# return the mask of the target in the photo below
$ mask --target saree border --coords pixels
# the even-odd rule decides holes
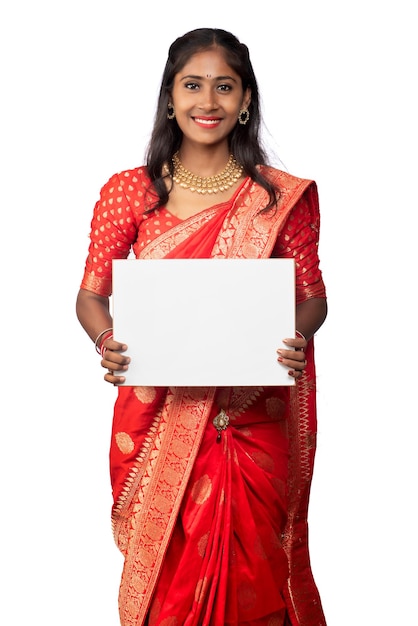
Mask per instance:
[[[163,409],[160,422],[153,442],[152,451],[130,507],[129,524],[129,534],[119,596],[119,609],[122,626],[137,626],[144,623],[153,592],[175,523],[192,468],[200,445],[216,389],[212,388],[174,388],[171,404]]]

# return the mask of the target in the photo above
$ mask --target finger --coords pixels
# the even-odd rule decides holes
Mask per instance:
[[[281,364],[289,368],[289,375],[297,377],[297,376],[302,374],[307,365],[307,361],[304,357],[304,353],[299,353],[302,357],[301,359],[298,353],[291,353],[296,354],[297,358],[290,359],[283,356],[279,355],[277,359]]]
[[[284,360],[289,361],[293,361],[297,363],[299,362],[303,362],[305,359],[305,354],[303,351],[299,350],[289,350],[281,349],[281,348],[277,350],[277,354]]]
[[[298,380],[302,377],[303,373],[303,371],[293,370],[289,370],[288,374],[296,380]]]
[[[126,378],[123,376],[116,376],[113,370],[108,370],[105,375],[104,378],[105,381],[110,383],[114,385],[119,385],[125,382]]]
[[[125,344],[117,341],[111,337],[104,342],[103,346],[107,349],[109,349],[116,352],[125,352],[128,348],[129,347]]]
[[[119,352],[115,352],[109,349],[104,351],[103,356],[101,363],[102,367],[119,370],[120,369],[127,369],[130,362],[130,357],[123,355],[122,356]]]
[[[283,339],[283,343],[288,346],[293,348],[298,351],[304,351],[306,348],[307,344],[307,340],[301,337],[298,337],[294,338],[289,338]]]
[[[290,366],[291,368],[297,371],[301,371],[302,372],[305,368],[306,370],[307,362],[308,361],[305,360],[301,361],[293,362],[293,365]]]

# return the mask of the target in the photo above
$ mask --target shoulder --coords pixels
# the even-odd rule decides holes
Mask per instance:
[[[142,166],[117,172],[112,175],[102,187],[100,193],[100,197],[110,202],[110,200],[115,201],[115,197],[120,202],[125,198],[128,204],[134,203],[140,199],[144,198],[150,187],[150,180],[145,166]]]
[[[300,201],[306,202],[310,209],[312,216],[316,216],[319,210],[319,203],[317,186],[315,180],[298,177],[276,168],[269,166],[260,166],[260,172],[269,182],[275,186],[278,192],[278,206],[282,209],[294,207]]]
[[[315,183],[314,180],[298,177],[282,170],[266,165],[261,165],[259,168],[261,175],[280,189],[286,189],[288,190],[302,187],[306,188]]]
[[[123,187],[130,185],[135,187],[142,186],[149,187],[150,181],[146,166],[142,166],[134,168],[121,171],[113,175],[110,181],[116,181]]]

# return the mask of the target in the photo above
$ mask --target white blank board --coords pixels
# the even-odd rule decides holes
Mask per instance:
[[[266,386],[291,385],[295,382],[288,374],[288,369],[277,361],[277,348],[284,346],[282,339],[295,336],[295,271],[293,259],[159,259],[151,260],[127,259],[113,261],[113,310],[115,339],[127,344],[131,361],[124,385],[133,386]]]

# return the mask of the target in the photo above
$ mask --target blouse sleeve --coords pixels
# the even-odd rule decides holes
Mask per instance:
[[[112,260],[125,258],[129,255],[132,245],[135,241],[137,233],[137,228],[130,204],[125,194],[118,174],[115,174],[101,189],[100,197],[95,206],[91,224],[90,243],[81,288],[85,289],[106,297],[112,294]]]
[[[321,271],[319,267],[318,247],[319,239],[319,217],[313,218],[309,203],[309,196],[303,195],[296,204],[278,238],[272,256],[277,257],[294,258],[296,270],[296,304],[300,303],[311,298],[326,298],[326,293]]]

